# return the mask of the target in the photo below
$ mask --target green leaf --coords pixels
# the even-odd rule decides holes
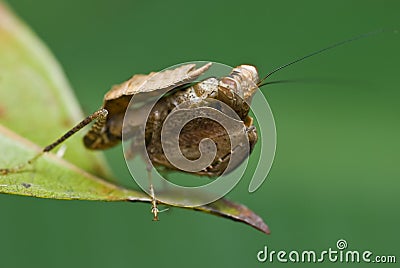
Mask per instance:
[[[46,48],[33,34],[30,30],[15,18],[2,2],[0,2],[0,159],[0,168],[14,167],[26,161],[41,151],[41,147],[36,144],[46,145],[65,132],[84,117],[62,72],[60,67]],[[91,152],[85,149],[81,141],[83,133],[77,133],[68,143],[67,153],[62,159],[51,153],[44,155],[20,172],[0,175],[0,193],[21,195],[45,198],[72,200],[86,200],[147,202],[152,201],[147,194],[116,185],[103,179],[111,177],[101,154]],[[243,205],[234,203],[224,198],[213,203],[199,207],[186,208],[206,212],[246,223],[265,233],[269,233],[269,229],[260,217]]]

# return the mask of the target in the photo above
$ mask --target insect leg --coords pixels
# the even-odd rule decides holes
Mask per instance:
[[[91,131],[96,130],[99,132],[104,125],[108,114],[108,111],[105,109],[101,109],[90,115],[83,120],[62,136],[54,142],[47,146],[43,149],[42,153],[48,152],[55,148],[55,147],[63,142],[74,134],[93,121],[97,119],[96,123],[93,126]]]
[[[152,204],[151,213],[153,213],[154,216],[153,221],[158,221],[158,213],[160,212],[157,206],[157,201],[155,197],[154,186],[153,188],[151,169],[152,171],[152,166],[150,163],[147,165],[148,177],[150,185],[150,196],[152,200],[151,203]]]
[[[32,164],[40,157],[45,153],[50,151],[70,137],[74,134],[93,121],[97,119],[96,123],[94,125],[96,129],[101,129],[105,123],[108,111],[102,108],[90,115],[80,122],[70,130],[54,142],[50,144],[43,148],[43,150],[25,163],[24,163],[12,168],[0,169],[0,174],[3,175],[10,173],[16,173],[24,169],[28,165]]]
[[[158,213],[160,212],[157,206],[157,201],[155,197],[154,189],[152,183],[150,186],[150,192],[152,200],[151,203],[152,203],[152,207],[151,212],[152,212],[154,216],[153,221],[157,221],[159,220],[158,217]]]

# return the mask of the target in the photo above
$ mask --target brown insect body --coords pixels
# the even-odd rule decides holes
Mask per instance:
[[[161,143],[161,131],[165,120],[172,110],[183,104],[189,109],[209,100],[218,100],[228,105],[235,112],[242,122],[243,126],[242,131],[248,138],[250,150],[254,147],[257,140],[257,135],[252,118],[248,115],[250,102],[259,81],[257,70],[251,65],[242,65],[233,69],[230,75],[219,79],[215,78],[208,78],[193,85],[189,84],[209,68],[210,64],[205,65],[197,69],[192,64],[181,66],[175,69],[147,75],[136,75],[122,84],[115,86],[105,95],[103,108],[108,111],[106,124],[99,132],[95,124],[84,138],[85,146],[91,149],[104,149],[116,145],[122,138],[122,132],[132,138],[131,152],[137,153],[144,138],[148,155],[154,165],[174,169],[178,169],[168,161],[163,151]],[[208,138],[213,140],[217,149],[215,158],[211,165],[205,169],[194,173],[199,175],[214,176],[220,175],[226,168],[232,152],[236,148],[231,148],[230,137],[222,125],[215,121],[207,118],[196,118],[185,125],[180,133],[179,140],[179,146],[182,153],[188,160],[194,160],[200,157],[199,145],[201,140]],[[158,96],[163,95],[153,107],[148,108],[145,101]],[[137,102],[143,101],[142,107],[128,107],[133,96]],[[125,119],[125,125],[122,129],[125,114],[128,108],[133,110],[130,117]],[[140,126],[146,124],[145,132],[143,135]],[[233,169],[242,162],[237,162],[233,164]],[[242,155],[244,159],[249,155]],[[151,109],[149,113],[145,109]]]

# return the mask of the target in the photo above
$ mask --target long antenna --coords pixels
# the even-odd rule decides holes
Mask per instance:
[[[304,56],[292,61],[277,68],[270,72],[263,78],[259,81],[258,86],[270,76],[275,73],[289,66],[313,56],[334,48],[354,41],[360,39],[365,38],[369,36],[384,32],[385,31],[384,29],[380,29],[380,30],[375,31],[359,35],[339,42],[333,44],[329,46],[316,51]]]

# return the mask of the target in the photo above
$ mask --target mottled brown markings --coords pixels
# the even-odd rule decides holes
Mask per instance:
[[[208,69],[210,65],[208,64],[196,70],[194,65],[184,65],[172,70],[168,70],[158,73],[151,73],[147,75],[136,75],[124,83],[115,86],[105,95],[103,107],[109,112],[107,119],[100,133],[96,130],[97,135],[92,135],[91,131],[85,136],[85,145],[91,149],[105,149],[115,145],[121,140],[123,131],[126,136],[132,136],[132,153],[138,149],[136,145],[145,139],[147,152],[151,161],[155,166],[166,167],[170,169],[176,169],[168,160],[164,154],[161,143],[161,129],[166,118],[177,106],[186,102],[193,104],[195,99],[215,99],[224,103],[231,107],[243,121],[244,130],[248,137],[251,149],[257,141],[257,135],[252,118],[248,116],[249,106],[252,96],[255,92],[258,81],[258,74],[254,66],[242,65],[234,68],[229,76],[218,79],[211,78],[190,86],[180,87],[192,81]],[[228,160],[232,151],[227,133],[222,126],[206,118],[196,119],[189,123],[183,128],[179,138],[181,151],[189,159],[194,160],[200,156],[198,146],[199,142],[206,137],[212,139],[217,145],[217,154],[211,167],[206,170],[194,173],[198,175],[219,176],[225,169],[228,163],[222,163],[221,159]],[[159,100],[151,110],[147,119],[143,117],[147,114],[145,108],[138,108],[132,112],[134,118],[130,121],[125,121],[126,127],[122,130],[123,117],[127,111],[129,103],[134,95],[136,102],[143,101],[145,104],[146,99],[167,92],[169,93]],[[146,124],[145,134],[140,133],[140,129],[143,124]]]

